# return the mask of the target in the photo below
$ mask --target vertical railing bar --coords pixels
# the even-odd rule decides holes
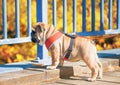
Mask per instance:
[[[27,21],[28,25],[27,23],[28,27],[28,36],[31,36],[31,16],[32,18],[31,13],[31,0],[27,0]]]
[[[76,0],[73,0],[73,31],[75,34],[76,30]]]
[[[63,30],[66,34],[67,32],[67,0],[63,0]]]
[[[117,29],[119,29],[120,31],[120,0],[117,0]]]
[[[101,0],[100,5],[100,30],[103,31],[104,29],[104,0]]]
[[[107,28],[112,30],[112,0],[109,0],[109,14],[108,12],[109,18],[109,24],[108,22],[109,26],[108,24],[109,27]]]
[[[82,32],[86,32],[86,0],[82,0],[82,8],[83,6],[82,11]]]
[[[2,17],[3,29],[3,39],[7,39],[7,20],[6,7],[6,0],[2,0]]]
[[[56,26],[56,0],[52,0],[52,10],[53,14],[52,12],[53,16],[52,15],[53,19],[52,22],[53,20],[53,25]]]
[[[92,27],[91,25],[92,29],[92,32],[95,31],[95,0],[91,0],[92,6],[92,13],[91,11],[92,19],[91,17],[92,23]]]
[[[16,38],[19,38],[20,36],[20,28],[19,15],[19,0],[15,0],[15,9],[16,13],[15,11],[16,17]]]
[[[48,23],[48,16],[47,18],[48,14],[48,9],[47,11],[48,7],[48,3],[47,5],[48,1],[49,0],[36,0],[36,7],[37,17],[36,15],[37,19],[37,22],[41,22]],[[37,58],[41,59],[42,60],[47,59],[45,58],[49,55],[46,53],[48,53],[46,48],[45,45],[41,46],[42,45],[37,44]]]

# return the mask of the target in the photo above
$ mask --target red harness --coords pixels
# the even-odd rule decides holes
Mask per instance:
[[[58,32],[48,38],[45,42],[46,48],[49,49],[55,41],[59,39],[63,34],[64,33]],[[66,52],[65,54],[64,52],[64,56],[63,60],[68,60],[69,57],[72,51],[72,48],[73,42],[76,36],[73,36],[66,34],[65,35],[71,38],[69,47],[67,51]]]
[[[63,34],[60,32],[58,32],[48,38],[45,42],[46,48],[49,49],[56,40],[60,38]]]

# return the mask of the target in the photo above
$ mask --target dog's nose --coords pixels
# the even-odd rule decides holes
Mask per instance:
[[[37,42],[36,38],[35,37],[31,37],[31,41],[35,43]]]
[[[32,31],[31,34],[31,41],[35,43],[39,43],[40,41],[37,36],[35,31]]]

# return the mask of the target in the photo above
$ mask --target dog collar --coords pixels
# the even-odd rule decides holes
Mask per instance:
[[[60,32],[58,32],[48,38],[45,42],[46,48],[49,49],[56,40],[60,38],[63,34]]]

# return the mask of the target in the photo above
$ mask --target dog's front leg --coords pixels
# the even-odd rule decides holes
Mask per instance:
[[[51,66],[47,66],[47,69],[56,69],[57,65],[58,67],[59,61],[59,53],[60,55],[59,50],[57,47],[53,46],[52,46],[50,50],[52,59],[52,65]]]

